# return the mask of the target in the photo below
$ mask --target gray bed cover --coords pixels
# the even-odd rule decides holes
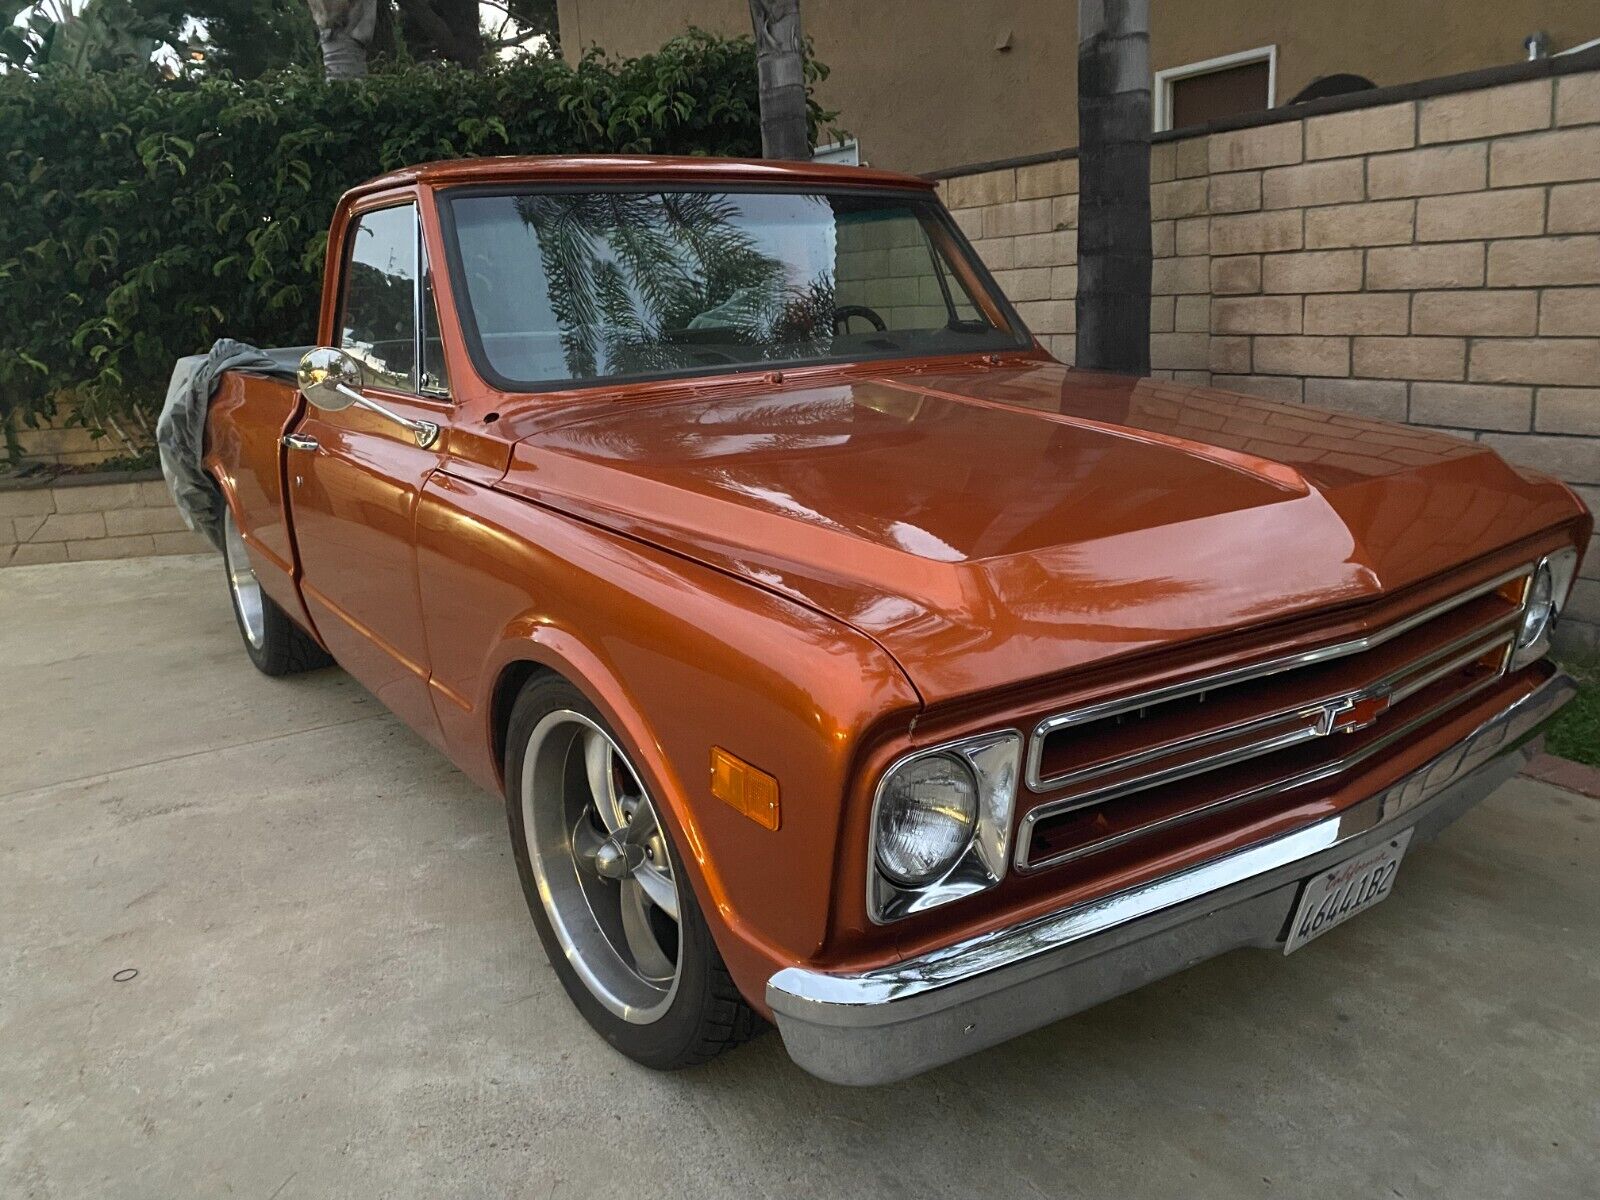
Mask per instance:
[[[208,407],[222,371],[241,370],[293,379],[300,359],[307,347],[263,349],[230,339],[219,339],[207,354],[182,357],[175,366],[156,428],[156,440],[163,474],[177,506],[190,528],[206,535],[220,550],[222,543],[222,514],[218,489],[201,467]]]

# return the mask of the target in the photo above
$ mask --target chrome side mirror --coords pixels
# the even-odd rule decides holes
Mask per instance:
[[[438,441],[440,427],[433,422],[410,419],[363,395],[360,390],[364,383],[364,373],[360,362],[346,352],[334,348],[318,347],[303,354],[297,373],[298,388],[308,402],[322,411],[335,412],[354,406],[379,415],[402,426],[411,432],[418,446],[429,449]]]
[[[301,358],[297,373],[298,388],[309,403],[323,411],[338,412],[361,400],[360,389],[363,384],[363,372],[360,362],[342,350],[326,347],[318,347],[310,350]]]

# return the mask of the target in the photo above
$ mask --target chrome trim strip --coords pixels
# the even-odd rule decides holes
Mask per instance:
[[[1307,786],[1351,769],[1453,708],[1476,696],[1501,678],[1497,674],[1482,680],[1479,684],[1403,724],[1359,751],[1288,778],[1261,785],[1110,837],[1100,839],[1036,862],[1028,862],[1023,856],[1030,850],[1038,808],[1025,816],[1020,827],[1017,869],[1022,872],[1038,871],[1112,849],[1150,834],[1179,827],[1201,817],[1208,816],[1268,795]]]
[[[1528,563],[1426,608],[1387,627],[1361,637],[1171,685],[1134,696],[1103,702],[1045,718],[1035,726],[1028,749],[1026,783],[1035,793],[1056,790],[1067,776],[1042,777],[1042,760],[1046,736],[1061,729],[1244,682],[1278,672],[1303,667],[1376,648],[1413,629],[1534,570],[1537,563]]]
[[[1492,649],[1498,642],[1514,640],[1514,626],[1521,618],[1516,609],[1461,636],[1356,691],[1329,696],[1188,737],[1165,742],[1129,755],[1051,777],[1052,789],[1126,769],[1290,720],[1323,716],[1325,728],[1309,727],[1298,732],[1301,736],[1278,744],[1262,743],[1223,752],[1218,765],[1229,765],[1224,755],[1238,752],[1240,760],[1332,732],[1332,722],[1325,718],[1337,715],[1337,710],[1385,695],[1395,704]],[[1471,644],[1473,648],[1421,680],[1401,687],[1398,682]],[[1072,796],[1070,807],[1102,801],[1102,793],[1116,790],[1117,785]],[[1148,784],[1140,780],[1140,788],[1167,781],[1158,772]],[[1054,812],[1067,811],[1066,801],[1050,805]]]
[[[1140,766],[1153,761],[1204,747],[1213,743],[1292,721],[1318,718],[1318,724],[1324,723],[1328,706],[1345,701],[1346,695],[1311,701],[1293,708],[1281,709],[1231,725],[1222,726],[1197,734],[1160,743],[1128,755],[1098,762],[1082,768],[1052,777],[1052,790]],[[1073,795],[1072,808],[1091,802],[1098,802],[1103,793],[1119,786],[1114,784]],[[1319,735],[1315,724],[1294,731],[1302,740]],[[1223,756],[1244,749],[1255,751],[1255,745],[1219,752]]]
[[[1299,744],[1330,735],[1337,712],[1349,707],[1344,697],[1320,706],[1315,706],[1298,715],[1317,718],[1315,722],[1288,731],[1271,738],[1222,751],[1129,780],[1057,801],[1038,805],[1025,814],[1024,825],[1031,832],[1032,825],[1042,819],[1088,807],[1097,806],[1146,790],[1217,770]],[[1024,839],[1018,839],[1019,865],[1024,865],[1028,848]]]
[[[1136,754],[1056,777],[1056,785],[1085,778],[1093,778],[1244,734],[1258,727],[1280,724],[1295,719],[1316,721],[1272,738],[1235,747],[1116,784],[1111,784],[1036,806],[1028,815],[1035,820],[1092,805],[1106,803],[1144,790],[1236,764],[1336,732],[1338,715],[1365,701],[1387,697],[1392,706],[1502,644],[1511,644],[1519,614],[1513,612],[1479,628],[1355,691],[1332,696],[1183,739],[1174,740]],[[1401,685],[1401,680],[1432,667],[1422,679]],[[1025,860],[1027,846],[1019,841],[1019,864]],[[1504,673],[1509,658],[1503,658],[1495,677]],[[1442,666],[1433,667],[1441,658],[1455,654]],[[1463,654],[1456,654],[1464,645],[1470,648]]]
[[[413,330],[413,361],[412,382],[420,394],[421,389],[423,341],[423,296],[425,271],[426,245],[417,204],[413,202],[409,205],[413,227],[413,267],[416,271],[413,282],[412,310]]]
[[[767,983],[766,999],[790,1043],[791,1023],[812,1029],[885,1029],[932,1016],[959,1004],[971,1003],[1048,971],[1066,971],[1091,956],[1155,933],[1182,920],[1201,920],[1219,907],[1294,881],[1349,852],[1358,841],[1414,825],[1429,817],[1427,805],[1501,756],[1516,749],[1577,692],[1573,678],[1556,670],[1539,686],[1487,720],[1459,742],[1384,791],[1312,825],[1130,889],[966,939],[907,960],[860,973],[828,973],[795,966],[778,970]],[[960,1048],[937,1058],[924,1047],[926,1058],[895,1077],[960,1056]],[[1071,963],[1046,961],[1060,955],[1074,958]],[[1170,963],[1171,971],[1190,964],[1186,959]]]
[[[1422,669],[1426,672],[1421,677],[1395,689],[1388,694],[1391,705],[1399,703],[1457,670],[1470,664],[1494,650],[1501,649],[1514,642],[1514,631],[1506,630],[1495,632],[1478,640],[1463,652],[1455,655],[1439,665],[1434,666],[1440,656],[1436,654],[1411,665],[1413,670]],[[1496,677],[1505,673],[1507,660],[1504,656],[1495,670]],[[1447,648],[1446,653],[1460,645],[1459,641]]]

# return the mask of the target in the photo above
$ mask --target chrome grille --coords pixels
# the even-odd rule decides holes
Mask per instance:
[[[1508,669],[1531,564],[1491,579],[1358,638],[1053,715],[1040,722],[1030,739],[1027,780],[1030,790],[1050,797],[1025,814],[1016,844],[1016,866],[1029,871],[1101,852],[1271,794],[1299,788],[1340,774],[1491,686]]]

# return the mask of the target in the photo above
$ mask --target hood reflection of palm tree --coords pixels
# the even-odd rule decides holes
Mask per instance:
[[[528,195],[516,200],[518,215],[536,232],[568,370],[572,378],[591,378],[600,374],[665,372],[715,362],[795,358],[832,335],[833,279],[826,273],[798,287],[788,281],[783,261],[762,252],[738,222],[741,210],[725,194],[588,192]]]

